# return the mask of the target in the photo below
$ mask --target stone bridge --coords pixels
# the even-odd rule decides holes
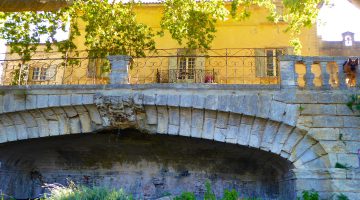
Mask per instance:
[[[110,85],[24,86],[2,87],[0,97],[0,191],[21,198],[33,198],[44,190],[40,186],[47,182],[63,182],[69,177],[82,183],[89,184],[126,187],[139,198],[155,199],[167,192],[179,193],[176,187],[195,191],[199,196],[204,190],[198,180],[210,179],[215,186],[215,192],[218,196],[223,190],[219,187],[224,186],[242,188],[245,195],[260,197],[264,199],[294,199],[304,190],[316,189],[323,198],[331,198],[340,193],[346,194],[350,199],[360,199],[360,183],[358,150],[360,146],[360,117],[346,106],[350,96],[356,89],[333,89],[313,90],[290,87],[294,84],[293,77],[282,74],[282,85],[227,85],[205,84],[157,84],[139,85],[117,84]],[[128,132],[127,144],[112,144],[117,138],[91,140],[112,131],[118,133]],[[128,158],[119,166],[114,165],[112,150],[128,153],[139,159],[135,161]],[[144,157],[136,157],[141,148],[137,148],[135,139],[130,135],[138,135],[140,131],[144,135],[140,143],[152,147],[143,151]],[[190,153],[206,150],[204,146],[210,147],[205,156]],[[183,154],[192,156],[189,162]],[[171,163],[178,158],[176,168]],[[129,144],[135,146],[126,152]],[[119,170],[124,179],[119,180]],[[151,169],[144,173],[144,166]],[[126,155],[119,153],[122,157],[116,159],[123,159]],[[100,165],[96,164],[98,160],[104,161]],[[158,144],[162,148],[157,149],[154,144]],[[237,161],[237,155],[244,159]],[[105,152],[99,155],[93,152]],[[201,163],[192,165],[197,160]],[[88,160],[81,158],[85,155]],[[239,172],[244,176],[238,177]]]

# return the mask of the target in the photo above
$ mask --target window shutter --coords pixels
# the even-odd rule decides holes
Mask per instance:
[[[206,73],[205,70],[205,66],[206,58],[203,56],[199,56],[195,58],[195,82],[200,83],[204,83],[205,81],[205,77]]]
[[[56,78],[56,65],[50,65],[46,72],[46,79],[49,80],[55,80]]]
[[[177,79],[176,77],[177,73],[177,56],[172,56],[174,57],[169,57],[169,73],[168,71],[169,77],[169,83],[175,83]]]
[[[264,49],[255,49],[255,59],[256,75],[258,77],[262,77],[266,76],[266,69],[265,63],[266,56],[265,58],[265,53]]]

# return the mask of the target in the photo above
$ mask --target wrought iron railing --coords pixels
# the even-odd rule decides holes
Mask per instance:
[[[182,49],[159,49],[154,52],[146,52],[146,57],[132,59],[129,74],[129,83],[134,84],[161,83],[206,83],[229,84],[279,84],[279,67],[278,56],[286,53],[286,49],[276,49],[244,48],[242,49],[212,49],[204,53],[193,51],[189,51]],[[89,53],[85,51],[74,54],[70,54],[65,57],[60,52],[37,52],[33,55],[31,60],[24,62],[17,56],[13,54],[4,54],[2,60],[0,54],[0,61],[1,85],[64,84],[109,84],[110,65],[108,59],[93,58],[89,58]]]

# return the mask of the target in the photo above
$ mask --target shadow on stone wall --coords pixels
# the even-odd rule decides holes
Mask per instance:
[[[222,196],[224,189],[236,189],[244,197],[259,197],[263,199],[294,199],[295,191],[291,172],[292,164],[279,156],[252,148],[200,139],[163,135],[153,135],[143,134],[135,130],[120,130],[99,133],[79,135],[71,135],[22,141],[0,145],[0,191],[18,198],[34,198],[46,191],[41,186],[45,183],[55,183],[66,184],[67,179],[72,180],[79,184],[91,186],[95,185],[116,188],[123,188],[134,195],[135,199],[156,199],[168,194],[179,194],[183,191],[192,191],[200,198],[205,193],[205,180],[210,180],[214,191],[217,196]]]

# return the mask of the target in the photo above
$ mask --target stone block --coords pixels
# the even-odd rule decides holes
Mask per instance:
[[[252,125],[254,123],[254,119],[256,119],[252,116],[243,115],[241,119],[241,124],[245,124]]]
[[[346,153],[347,151],[346,152],[346,147],[345,145],[346,143],[339,141],[320,141],[321,146],[322,145],[326,152],[331,153]]]
[[[313,127],[326,128],[335,128],[340,127],[340,128],[344,126],[344,121],[343,117],[331,116],[313,116]]]
[[[40,108],[47,108],[48,106],[48,95],[37,95],[37,106],[35,107]]]
[[[236,126],[229,125],[227,128],[226,137],[225,142],[228,143],[236,144],[237,142],[239,130],[239,128],[240,127]]]
[[[167,134],[169,121],[169,117],[167,107],[159,106],[157,108],[157,118],[158,116],[157,122],[158,120],[157,127],[157,133],[163,134]]]
[[[250,140],[249,142],[249,146],[257,148],[261,147],[260,146],[263,135],[267,121],[267,120],[260,118],[255,118],[255,120],[251,130]]]
[[[311,116],[299,116],[299,118],[298,118],[296,127],[297,127],[304,130],[309,130],[312,126],[313,128],[313,117]]]
[[[317,102],[320,103],[328,103],[343,104],[347,102],[348,100],[348,96],[343,94],[337,93],[321,93],[319,92],[315,94],[317,98]]]
[[[281,102],[276,101],[272,101],[271,106],[270,115],[270,119],[274,120],[275,121],[281,122],[282,121],[286,111],[286,104]]]
[[[60,115],[58,116],[59,130],[59,134],[61,135],[70,134],[69,118],[68,118],[64,115]]]
[[[268,95],[259,95],[258,100],[258,104],[259,104],[257,108],[258,108],[257,113],[256,111],[256,116],[263,118],[269,118],[270,114],[270,107],[272,100],[272,96]]]
[[[317,140],[338,140],[340,136],[340,132],[338,128],[311,128],[308,132],[308,134]]]
[[[293,130],[294,128],[290,126],[285,124],[281,124],[277,132],[272,145],[270,149],[270,151],[276,154],[280,154],[282,148],[289,135]]]
[[[180,126],[179,135],[184,136],[190,136],[191,134],[191,115],[191,108],[181,108],[180,111]]]
[[[254,95],[256,94],[252,95],[248,95],[244,96],[243,104],[244,106],[244,114],[252,116],[255,116],[258,109],[258,95]]]
[[[240,124],[241,119],[241,115],[239,114],[234,113],[230,113],[229,116],[228,121],[228,125],[235,126],[237,126],[237,128]]]
[[[74,110],[74,107],[68,106],[63,108],[66,114],[69,118],[72,118],[78,116],[78,113],[75,108]]]
[[[357,154],[359,149],[360,149],[360,141],[346,141],[345,143],[346,149],[348,153],[352,153]]]
[[[0,95],[0,113],[3,113],[4,111],[4,95]]]
[[[230,106],[229,108],[230,112],[235,113],[241,114],[244,113],[245,108],[246,106],[244,104],[244,96],[242,95],[232,95],[230,98]]]
[[[49,120],[53,120],[55,121],[57,120],[57,116],[52,109],[48,108],[49,109],[42,109],[41,111],[43,115],[45,118],[45,119]]]
[[[23,118],[26,125],[28,128],[31,127],[35,127],[37,126],[36,122],[34,118],[30,113],[26,112],[21,112],[22,120]]]
[[[39,133],[39,137],[45,137],[49,136],[49,132],[48,121],[43,118],[35,118],[36,121],[38,125]]]
[[[90,118],[89,114],[86,112],[82,112],[84,113],[79,114],[79,117],[81,125],[81,129],[82,133],[90,133],[94,131]]]
[[[201,137],[205,139],[213,140],[214,139],[214,135],[216,119],[212,118],[207,118],[206,115],[207,117],[207,112],[213,112],[211,111],[207,111],[206,109],[205,114],[204,123],[203,127],[203,131]]]
[[[135,93],[134,96],[134,104],[139,105],[143,105],[144,96],[143,93]]]
[[[70,106],[71,104],[71,95],[67,94],[65,95],[60,95],[60,105],[63,106]]]
[[[16,126],[6,126],[5,129],[7,140],[8,142],[9,140],[9,142],[18,140],[17,137],[17,133],[15,127]]]
[[[168,129],[168,134],[171,135],[178,135],[179,133],[179,127],[180,126],[176,125],[169,124]]]
[[[50,120],[49,122],[48,120],[49,134],[51,136],[55,136],[60,135],[59,130],[59,125],[58,121],[56,121]]]
[[[60,96],[58,95],[48,95],[48,103],[49,107],[56,107],[60,106]]]
[[[74,118],[70,118],[69,121],[70,129],[70,133],[73,134],[81,133],[81,123],[79,117],[72,117]]]
[[[251,133],[252,125],[246,124],[240,124],[238,136],[237,141],[238,144],[246,146],[249,145],[250,137]]]
[[[156,94],[144,94],[143,104],[146,105],[155,105]]]
[[[14,106],[14,110],[17,111],[21,111],[25,110],[26,104],[26,95],[14,95],[14,103],[13,101]]]
[[[303,137],[305,133],[302,131],[296,128],[295,128],[291,134],[289,136],[284,145],[282,150],[286,152],[291,154],[292,151],[295,146]]]
[[[203,109],[205,106],[205,101],[206,97],[202,95],[200,95],[194,94],[192,98],[192,107],[198,109]]]
[[[315,140],[310,137],[306,136],[295,146],[295,147],[292,151],[289,160],[292,162],[296,161],[298,159],[304,154],[306,150],[310,149],[316,142]]]
[[[12,123],[16,125],[23,124],[24,124],[24,120],[22,118],[19,113],[10,113],[6,115],[9,116],[12,121]]]
[[[151,124],[152,125],[157,124],[157,111],[155,106],[145,106],[146,119],[147,123],[147,124]]]
[[[358,128],[342,128],[344,129],[339,129],[340,134],[342,134],[342,138],[343,140],[347,140],[360,141],[360,129]]]
[[[28,138],[30,139],[35,138],[39,138],[39,131],[38,127],[28,127],[27,130],[28,134]]]
[[[156,97],[155,104],[158,105],[162,106],[166,106],[168,102],[168,95],[164,94],[160,94],[156,95]]]
[[[218,111],[221,111],[226,112],[230,110],[230,105],[231,95],[219,95],[218,98]]]
[[[4,126],[9,126],[14,125],[14,123],[12,119],[7,115],[6,114],[2,114],[0,118],[0,120]]]
[[[180,95],[174,94],[168,94],[167,101],[167,105],[170,106],[176,107],[180,105]]]
[[[192,95],[190,94],[182,94],[180,97],[180,106],[183,107],[191,107],[192,105]]]
[[[283,117],[283,122],[287,124],[292,126],[296,126],[299,115],[299,106],[297,105],[291,104],[287,104],[286,106],[285,115]]]
[[[216,124],[215,127],[225,129],[227,128],[228,121],[229,115],[229,113],[225,112],[221,112],[220,110],[217,114],[216,120]]]
[[[264,132],[261,143],[260,148],[265,150],[268,151],[271,149],[273,142],[275,138],[280,125],[280,123],[279,122],[271,121],[267,121],[264,131]]]
[[[102,120],[97,108],[95,106],[89,105],[90,106],[86,106],[86,108],[88,111],[91,121],[97,125],[102,125]]]
[[[201,138],[201,135],[203,131],[204,117],[204,110],[198,109],[193,109],[192,112],[192,116],[191,133],[191,137],[194,137]]]
[[[180,124],[180,114],[179,107],[168,107],[169,117],[169,124],[179,126]]]
[[[337,153],[337,158],[339,163],[350,166],[354,168],[356,168],[360,167],[359,164],[359,159],[357,154],[343,153],[339,153],[338,155]]]
[[[12,94],[8,94],[10,93],[4,95],[4,103],[3,108],[4,112],[11,112],[15,110],[15,106],[14,101],[15,103],[14,95]]]
[[[205,101],[205,109],[212,110],[216,110],[218,107],[218,97],[215,95],[207,95]]]
[[[94,104],[94,94],[82,94],[82,103],[83,105]]]
[[[24,125],[26,124],[21,124],[19,125],[15,125],[17,135],[17,139],[19,140],[23,140],[28,139],[28,135],[26,126]]]
[[[221,142],[225,142],[226,137],[227,129],[219,128],[215,128],[214,133],[214,140],[217,141]]]
[[[35,109],[37,106],[37,95],[26,95],[26,109]]]
[[[360,114],[356,111],[354,110],[353,112],[347,105],[343,104],[336,104],[336,114],[339,115],[358,115]]]
[[[0,144],[3,143],[7,142],[6,130],[4,126],[3,128],[3,126],[0,122]]]
[[[345,116],[343,117],[344,127],[347,128],[360,128],[360,117],[354,116]]]

